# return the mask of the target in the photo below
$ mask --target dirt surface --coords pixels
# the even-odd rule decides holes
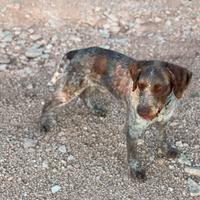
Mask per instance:
[[[0,200],[23,199],[46,199],[73,200],[92,199],[175,200],[189,200],[200,199],[199,195],[195,197],[191,190],[191,179],[200,185],[200,177],[187,175],[184,171],[185,165],[200,166],[200,70],[200,0],[194,0],[144,0],[107,1],[103,0],[72,1],[68,0],[34,0],[30,1],[20,0],[0,0],[0,142]],[[176,63],[193,71],[193,77],[192,82],[185,96],[181,101],[176,114],[167,128],[169,139],[174,141],[182,153],[181,158],[174,160],[158,159],[154,156],[156,151],[156,137],[158,133],[155,127],[148,129],[141,140],[141,151],[146,152],[144,161],[148,164],[148,180],[143,183],[130,179],[127,166],[125,137],[123,133],[123,125],[125,121],[125,111],[122,105],[113,97],[109,94],[103,97],[97,94],[95,98],[108,110],[107,118],[100,118],[91,114],[79,98],[74,101],[67,107],[57,110],[53,118],[58,124],[45,136],[39,131],[38,124],[40,114],[45,99],[51,95],[53,91],[47,84],[56,68],[56,64],[65,52],[72,49],[86,47],[95,45],[116,50],[138,59],[158,59]]]

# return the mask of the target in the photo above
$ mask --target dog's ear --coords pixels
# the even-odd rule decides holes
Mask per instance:
[[[138,65],[138,63],[134,63],[130,65],[129,68],[130,74],[133,81],[133,90],[134,92],[137,87],[137,82],[139,78],[141,71],[141,69]]]
[[[189,84],[191,80],[192,76],[192,72],[191,72],[185,68],[170,63],[166,63],[165,67],[166,67],[170,75],[170,79],[172,84],[173,90],[175,95],[178,99],[182,97],[183,93]]]

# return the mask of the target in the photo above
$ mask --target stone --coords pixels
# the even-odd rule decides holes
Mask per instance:
[[[179,158],[178,161],[179,163],[184,165],[191,166],[191,161],[187,159],[187,157],[182,153]]]
[[[0,34],[0,40],[4,42],[11,42],[12,41],[12,37],[13,37],[11,32],[7,31],[1,31]]]
[[[110,37],[110,33],[106,30],[104,30],[100,29],[99,32],[101,36],[101,37],[105,38],[109,38]]]
[[[73,36],[75,35],[71,36],[70,35],[70,40],[74,41],[75,42],[81,42],[82,41],[81,38],[80,38],[77,36]]]
[[[200,196],[200,185],[194,181],[190,178],[188,180],[188,184],[190,192],[190,195],[194,197],[195,196]]]
[[[69,161],[75,160],[75,159],[73,155],[69,155],[67,159]]]
[[[27,49],[27,51],[25,52],[25,56],[28,58],[32,58],[30,59],[38,57],[42,55],[42,49],[32,48],[31,48]]]
[[[24,148],[31,148],[36,146],[34,145],[36,145],[38,141],[33,139],[25,138],[24,141]]]
[[[0,58],[0,64],[9,64],[11,62],[9,58]]]
[[[58,192],[61,188],[62,187],[58,185],[54,185],[51,189],[51,191],[53,194]]]
[[[38,34],[32,34],[34,35],[30,35],[30,38],[34,41],[41,40],[42,38],[42,36]]]
[[[48,163],[49,162],[45,160],[44,162],[43,160],[42,167],[42,168],[47,169],[49,168]]]
[[[0,43],[0,48],[4,48],[9,44],[6,43]]]
[[[155,22],[158,23],[162,21],[163,20],[159,17],[155,17]]]
[[[5,71],[7,68],[7,64],[0,64],[0,72],[3,71]]]
[[[200,167],[186,167],[185,170],[185,172],[193,176],[199,176],[200,178]]]
[[[60,151],[62,153],[66,153],[67,152],[66,147],[65,145],[61,145],[58,147],[58,151]]]
[[[58,39],[58,38],[55,34],[51,39],[52,44],[53,43],[57,41]]]
[[[115,25],[110,27],[110,31],[115,34],[119,33],[121,28],[122,27],[117,26],[119,25]]]
[[[183,145],[182,141],[177,141],[176,144],[177,147],[182,148],[183,146]]]

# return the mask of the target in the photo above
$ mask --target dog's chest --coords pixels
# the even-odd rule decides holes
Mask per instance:
[[[175,96],[174,95],[173,93],[170,97],[170,102],[166,105],[165,106],[159,114],[157,118],[155,120],[158,122],[165,122],[169,121],[170,117],[171,118],[175,111],[177,107],[177,101]]]

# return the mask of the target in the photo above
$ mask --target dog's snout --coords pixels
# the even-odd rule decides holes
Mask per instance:
[[[151,107],[149,106],[142,105],[138,105],[137,110],[138,114],[143,117],[148,116],[151,114]]]

